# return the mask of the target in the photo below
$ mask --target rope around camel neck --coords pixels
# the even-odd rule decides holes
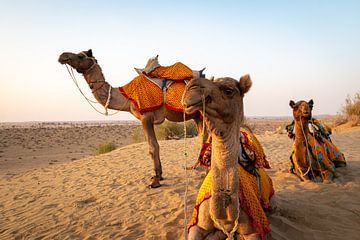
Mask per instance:
[[[309,150],[308,141],[307,137],[305,133],[304,127],[302,121],[300,120],[302,132],[305,139],[306,148],[307,156],[309,164],[309,167],[307,171],[303,174],[300,168],[296,162],[297,167],[300,172],[302,178],[308,174],[311,169],[311,171],[313,176],[315,180],[315,182],[317,181],[313,171],[311,157]],[[321,166],[318,159],[317,155],[315,153],[316,159],[316,161],[319,167],[320,175],[321,173],[322,180],[324,180],[324,178],[323,174],[321,170]]]
[[[111,116],[116,114],[120,112],[120,110],[117,111],[111,114],[108,114],[108,110],[107,109],[110,102],[111,94],[111,87],[109,84],[109,88],[107,101],[105,105],[105,113],[102,112],[97,109],[93,104],[99,104],[101,103],[92,100],[87,97],[86,96],[81,89],[75,76],[72,67],[70,71],[69,68],[65,63],[66,68],[74,83],[78,89],[81,94],[93,109],[97,112],[103,115],[107,116]]]

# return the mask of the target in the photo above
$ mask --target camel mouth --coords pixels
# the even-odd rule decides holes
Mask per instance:
[[[190,115],[191,114],[192,114],[201,109],[202,104],[201,100],[200,102],[194,104],[188,105],[186,105],[184,111],[185,109],[185,113]]]
[[[305,118],[310,118],[311,117],[311,113],[309,112],[305,112],[301,115]]]
[[[66,64],[70,62],[70,58],[64,57],[60,57],[58,60],[59,63],[62,64]]]
[[[203,110],[204,106],[202,99],[201,99],[198,101],[193,103],[187,104],[185,106],[185,113],[188,114],[192,114],[196,112],[196,111],[200,111]],[[205,104],[208,104],[212,102],[212,98],[209,96],[208,95],[205,99]]]
[[[58,61],[59,63],[63,64],[67,64],[71,62],[71,59],[69,55],[67,54],[69,53],[63,53],[59,56]]]

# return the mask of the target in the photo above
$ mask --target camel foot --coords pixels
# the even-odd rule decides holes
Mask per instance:
[[[161,180],[160,177],[156,177],[156,176],[152,178],[152,183],[148,186],[151,188],[157,188],[161,186],[160,181]]]
[[[164,179],[161,175],[160,177],[156,176],[152,176],[154,177],[150,177],[152,178],[150,179],[159,178],[159,180],[164,180]]]

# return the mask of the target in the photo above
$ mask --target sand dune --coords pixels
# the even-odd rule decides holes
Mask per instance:
[[[149,189],[148,186],[152,172],[152,164],[147,153],[147,143],[127,145],[104,155],[86,157],[78,160],[54,164],[39,168],[1,176],[0,181],[0,239],[183,239],[184,227],[184,200],[186,183],[188,178],[188,190],[186,200],[186,220],[190,218],[197,191],[205,174],[203,170],[188,171],[187,176],[183,166],[192,164],[197,157],[199,142],[197,138],[179,140],[161,141],[161,155],[165,180],[162,187],[157,189]],[[288,173],[288,159],[291,142],[286,135],[274,134],[258,135],[273,167],[269,172],[275,184],[277,209],[271,217],[272,239],[357,239],[360,235],[360,128],[334,134],[333,140],[346,155],[348,163],[347,167],[339,170],[339,177],[331,184],[300,182],[295,176]]]

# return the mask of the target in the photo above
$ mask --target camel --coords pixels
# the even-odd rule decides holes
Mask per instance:
[[[307,102],[302,100],[295,103],[292,99],[289,104],[293,111],[294,122],[287,126],[289,137],[294,139],[293,150],[291,156],[292,172],[298,176],[302,181],[307,180],[322,181],[326,183],[331,182],[335,176],[335,168],[345,166],[346,164],[344,155],[343,155],[330,140],[331,129],[312,117],[312,111],[314,103],[312,99]]]
[[[189,226],[188,239],[193,240],[212,239],[210,240],[231,239],[238,233],[245,239],[261,239],[264,235],[259,234],[254,228],[252,222],[240,203],[239,192],[247,190],[242,189],[241,174],[245,174],[251,175],[238,164],[238,160],[241,149],[240,140],[240,128],[244,120],[243,105],[243,98],[245,93],[248,92],[252,84],[249,75],[245,75],[238,81],[232,78],[220,78],[213,80],[209,80],[204,78],[194,79],[187,85],[183,97],[183,104],[185,108],[185,112],[190,115],[200,110],[205,115],[205,122],[212,138],[211,159],[211,169],[206,177],[202,186],[199,191],[201,191],[208,176],[211,184],[210,197],[205,194],[204,200],[197,210],[198,214],[195,218],[197,224]],[[255,182],[256,189],[253,193],[257,197],[259,193]],[[205,100],[205,113],[203,110],[203,103]],[[260,206],[259,199],[255,196],[258,205]],[[264,210],[260,207],[260,212]]]
[[[202,125],[199,112],[195,112],[191,114],[186,114],[184,119],[183,113],[170,110],[162,106],[157,109],[143,113],[140,113],[132,101],[127,98],[120,92],[118,87],[113,87],[105,81],[105,78],[99,65],[94,57],[91,48],[90,50],[77,53],[65,52],[61,54],[58,60],[61,64],[68,64],[78,72],[82,74],[91,89],[94,96],[98,102],[107,108],[122,111],[129,112],[139,120],[141,121],[145,136],[149,145],[149,153],[153,161],[155,174],[152,178],[150,186],[152,188],[156,188],[161,186],[160,180],[163,180],[161,161],[160,162],[159,146],[154,129],[154,124],[162,124],[166,119],[173,122],[181,122],[185,120],[193,119],[195,122],[200,133],[202,132]],[[147,65],[154,65],[157,61],[157,56],[149,61]],[[206,139],[206,130],[204,133]],[[201,74],[204,69],[199,72]]]

